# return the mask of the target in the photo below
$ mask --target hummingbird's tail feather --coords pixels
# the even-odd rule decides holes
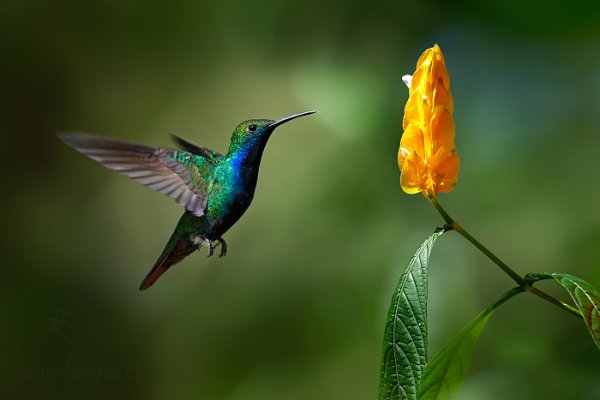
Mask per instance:
[[[146,276],[140,285],[139,290],[144,290],[153,285],[163,273],[167,270],[170,265],[166,264],[169,257],[169,253],[159,258],[151,270]]]
[[[162,254],[140,285],[139,290],[145,290],[154,284],[164,272],[166,272],[171,266],[180,262],[184,258],[198,248],[198,245],[193,242],[189,237],[185,236],[176,241],[174,245],[171,245],[173,237],[169,242]]]

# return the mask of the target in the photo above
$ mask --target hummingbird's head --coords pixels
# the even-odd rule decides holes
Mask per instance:
[[[245,121],[239,124],[234,131],[231,140],[229,148],[229,153],[244,149],[248,150],[255,149],[261,152],[272,132],[280,125],[293,119],[303,116],[315,113],[317,111],[307,111],[282,118],[277,120],[259,119],[254,119]]]

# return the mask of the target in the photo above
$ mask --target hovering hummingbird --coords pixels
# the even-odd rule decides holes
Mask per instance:
[[[317,111],[307,111],[275,120],[255,119],[242,122],[234,130],[226,155],[196,145],[173,134],[173,139],[182,150],[165,147],[154,147],[81,133],[62,133],[58,135],[63,142],[108,168],[132,179],[151,189],[167,195],[186,209],[157,261],[140,285],[140,290],[147,289],[170,267],[204,245],[208,250],[207,256],[213,255],[214,249],[221,245],[220,257],[227,255],[227,245],[222,236],[243,214],[251,204],[255,190],[262,153],[271,134],[280,125],[299,117],[312,114]]]

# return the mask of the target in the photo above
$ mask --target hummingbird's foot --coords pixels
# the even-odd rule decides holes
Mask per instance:
[[[204,245],[206,245],[208,250],[207,251],[207,257],[208,257],[212,256],[214,252],[213,250],[214,248],[212,242],[207,238],[205,238],[202,243],[201,246]]]
[[[218,240],[221,246],[221,251],[219,257],[222,257],[226,255],[227,251],[227,244],[223,238],[221,237],[220,237],[216,240]]]

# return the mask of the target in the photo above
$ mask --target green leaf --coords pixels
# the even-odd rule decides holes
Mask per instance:
[[[600,348],[600,295],[595,288],[585,281],[577,277],[568,274],[558,273],[552,273],[551,276],[567,290],[581,313],[589,331],[596,345]]]
[[[423,378],[418,391],[418,400],[438,400],[450,398],[461,386],[469,369],[472,352],[479,336],[486,323],[497,307],[513,296],[522,292],[522,288],[518,287],[509,291],[497,302],[485,310],[474,319],[446,344],[427,366],[423,374]]]
[[[408,264],[399,281],[393,295],[388,314],[384,336],[382,365],[380,375],[379,398],[383,400],[394,400],[416,399],[418,386],[427,361],[427,305],[428,267],[431,250],[436,240],[445,231],[438,229],[421,245]]]

